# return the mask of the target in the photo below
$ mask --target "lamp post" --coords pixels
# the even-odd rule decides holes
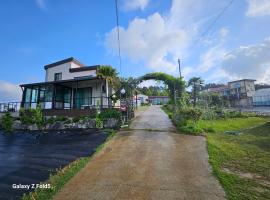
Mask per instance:
[[[123,102],[122,98],[122,94],[123,96],[126,92],[124,88],[123,87],[120,91],[120,110],[123,111],[123,106],[122,108],[123,104],[122,102]],[[125,104],[125,108],[127,112],[127,108],[127,107]],[[125,103],[126,105],[126,102]],[[128,114],[129,113],[127,113],[127,114]]]

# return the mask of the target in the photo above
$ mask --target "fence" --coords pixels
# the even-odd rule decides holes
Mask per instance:
[[[253,99],[253,106],[270,106],[270,95],[263,95],[259,96],[254,96]]]
[[[21,107],[21,103],[19,102],[9,102],[5,103],[0,103],[0,113],[7,112],[15,112],[19,111],[20,107]]]

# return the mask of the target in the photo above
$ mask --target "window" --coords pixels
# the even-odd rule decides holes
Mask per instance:
[[[55,73],[54,76],[54,81],[57,81],[62,80],[62,73]]]

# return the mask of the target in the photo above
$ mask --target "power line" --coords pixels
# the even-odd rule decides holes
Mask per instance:
[[[193,49],[198,43],[201,39],[202,38],[214,27],[217,22],[222,16],[226,11],[233,3],[236,0],[230,0],[228,4],[223,8],[213,21],[207,28],[199,37],[193,44],[193,47],[190,49]]]
[[[222,16],[226,11],[232,4],[234,1],[235,0],[231,0],[221,11],[214,20],[208,27],[201,35],[201,37],[205,37],[203,36],[206,35],[214,26],[217,22]]]
[[[122,66],[121,51],[120,39],[119,24],[118,8],[118,0],[115,0],[115,4],[116,18],[117,31],[118,39],[118,48],[119,64],[119,70],[121,76],[122,68],[121,70]]]

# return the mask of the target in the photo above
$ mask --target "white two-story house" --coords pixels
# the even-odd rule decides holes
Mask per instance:
[[[46,115],[69,115],[68,111],[72,110],[73,114],[76,110],[90,110],[93,108],[104,108],[112,106],[110,99],[112,92],[112,88],[106,79],[97,75],[97,71],[100,66],[99,65],[91,66],[86,66],[77,60],[72,57],[43,66],[46,72],[45,82],[26,84],[20,85],[23,90],[22,102],[21,107],[26,109],[35,108],[40,105]],[[79,111],[78,116],[80,112],[87,112],[85,111]]]

